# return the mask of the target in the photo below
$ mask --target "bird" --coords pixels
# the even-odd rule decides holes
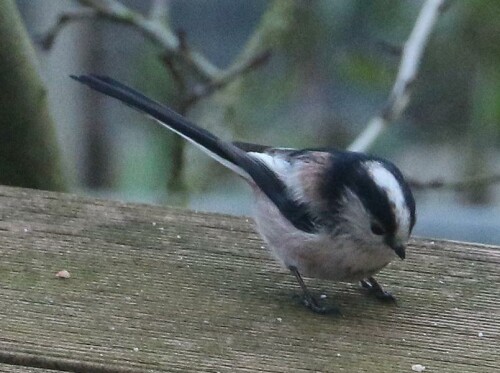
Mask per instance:
[[[369,293],[382,300],[395,301],[395,297],[378,283],[374,276],[396,258],[405,259],[406,247],[416,221],[416,209],[414,196],[401,171],[390,161],[373,155],[330,148],[314,148],[298,149],[275,147],[242,142],[224,141],[171,109],[136,90],[107,76],[89,74],[70,77],[98,92],[116,99],[155,120],[164,127],[176,133],[245,180],[250,186],[255,200],[254,217],[256,229],[280,264],[291,272],[300,286],[302,303],[311,310],[318,313],[339,312],[338,307],[324,307],[305,284],[303,277],[345,282],[358,282]]]

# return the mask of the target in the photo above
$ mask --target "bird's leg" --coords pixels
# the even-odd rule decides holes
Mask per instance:
[[[314,296],[310,293],[298,270],[295,266],[289,266],[290,270],[297,280],[303,292],[303,304],[314,312],[323,314],[328,313],[340,313],[336,308],[324,307],[320,306],[319,303]]]
[[[377,299],[381,300],[386,301],[396,302],[396,298],[389,292],[384,290],[380,284],[372,277],[367,278],[360,281],[362,287],[367,290],[370,294],[374,295]]]

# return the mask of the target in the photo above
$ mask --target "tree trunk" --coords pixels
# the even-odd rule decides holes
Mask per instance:
[[[54,123],[49,111],[47,93],[35,67],[36,59],[35,52],[15,4],[14,0],[0,0],[0,184],[20,186],[41,189],[60,190],[65,189],[61,171],[58,147],[54,131]]]

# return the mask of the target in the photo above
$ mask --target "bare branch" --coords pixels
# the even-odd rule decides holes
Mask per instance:
[[[187,98],[186,105],[190,106],[201,99],[211,95],[214,92],[223,88],[236,79],[266,63],[271,56],[271,51],[267,50],[262,53],[257,55],[252,58],[247,60],[242,63],[237,65],[237,68],[233,68],[224,73],[217,78],[205,84],[194,87],[193,91],[190,97]]]
[[[51,49],[56,38],[64,26],[71,21],[75,21],[91,19],[97,17],[97,12],[92,9],[78,9],[65,12],[60,14],[55,24],[43,35],[36,38],[36,43],[41,45],[44,50],[48,50]]]
[[[168,52],[183,60],[183,62],[199,76],[208,81],[220,73],[219,69],[209,61],[201,54],[190,49],[183,48],[181,41],[176,33],[157,20],[146,18],[139,13],[134,11],[115,0],[79,0],[80,2],[91,6],[103,14],[106,18],[129,25],[134,27],[155,44],[160,46],[166,52]]]
[[[298,10],[302,3],[298,1],[280,0],[274,0],[268,7],[266,11],[262,16],[258,25],[254,31],[249,37],[244,46],[240,51],[229,68],[224,73],[228,75],[232,75],[234,71],[239,71],[244,70],[249,61],[253,61],[259,56],[264,54],[271,49],[279,48],[281,41],[295,23]]]
[[[263,53],[249,54],[232,66],[226,70],[220,70],[201,54],[188,48],[185,33],[172,31],[158,16],[158,8],[164,9],[168,7],[165,1],[156,1],[152,18],[146,18],[141,14],[132,10],[116,0],[77,0],[83,5],[89,8],[76,11],[68,12],[59,17],[58,21],[40,41],[46,50],[50,48],[59,32],[69,21],[96,18],[104,18],[134,27],[153,43],[159,46],[162,50],[163,54],[178,58],[199,77],[206,82],[210,93],[217,89],[224,86],[238,75],[250,71],[248,66],[260,58]],[[202,94],[203,98],[209,94]]]
[[[427,0],[422,7],[413,29],[403,49],[401,60],[398,73],[390,95],[384,107],[379,114],[372,118],[368,123],[366,128],[347,149],[354,151],[366,151],[386,128],[391,123],[397,120],[406,108],[409,102],[412,84],[416,79],[423,52],[428,41],[430,35],[439,15],[444,9],[445,0]]]
[[[168,18],[168,0],[156,0],[153,4],[149,18],[125,6],[117,0],[78,0],[80,4],[89,7],[81,13],[87,12],[89,18],[104,18],[114,22],[131,26],[141,33],[155,45],[161,49],[160,57],[171,74],[179,92],[178,110],[185,115],[190,107],[204,98],[225,87],[239,77],[255,69],[268,61],[272,45],[286,25],[291,23],[289,19],[296,5],[288,0],[274,0],[264,15],[260,25],[256,29],[246,45],[228,68],[224,69],[219,69],[198,52],[194,51],[189,47],[186,33],[182,31],[176,32],[169,27]],[[170,176],[169,188],[178,189],[182,185],[182,159],[184,144],[180,139],[175,141],[172,156],[174,163],[178,165]],[[46,44],[52,44],[57,34],[67,22],[78,17],[66,17],[53,27],[48,35]],[[194,74],[193,85],[186,74],[186,70]]]
[[[184,94],[188,91],[188,86],[184,75],[183,75],[181,70],[174,61],[172,55],[168,54],[161,56],[161,58],[171,75],[174,83],[176,84],[179,91]]]

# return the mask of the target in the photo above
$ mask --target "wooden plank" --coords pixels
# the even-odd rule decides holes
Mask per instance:
[[[22,366],[18,366],[7,364],[0,364],[0,373],[57,373],[61,371],[59,371],[46,369]]]
[[[383,304],[362,294],[356,286],[308,279],[311,289],[342,307],[342,316],[316,315],[299,305],[296,280],[272,260],[248,219],[192,212],[162,207],[97,200],[70,195],[5,187],[0,188],[0,363],[77,372],[163,371],[282,372],[334,371],[339,372],[411,372],[412,364],[423,364],[428,372],[494,372],[500,359],[499,326],[499,275],[500,251],[496,247],[442,241],[416,240],[409,247],[407,261],[394,263],[377,277],[399,298],[398,306]],[[72,276],[68,280],[55,279],[55,272],[66,268]]]

